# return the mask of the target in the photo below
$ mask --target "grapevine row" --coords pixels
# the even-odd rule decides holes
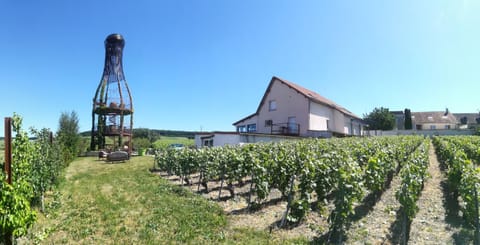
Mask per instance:
[[[15,136],[12,141],[12,185],[5,182],[7,177],[4,172],[0,170],[0,236],[5,244],[10,244],[12,239],[26,234],[28,229],[36,221],[36,213],[32,207],[39,205],[42,211],[44,210],[44,193],[53,187],[57,182],[62,169],[65,165],[62,160],[59,145],[51,142],[49,130],[45,129],[38,131],[32,129],[31,133],[37,137],[36,141],[30,141],[27,132],[22,129],[22,118],[15,114],[13,118],[12,126]],[[3,169],[3,162],[0,167]]]
[[[417,202],[423,189],[425,180],[429,176],[427,171],[429,164],[429,157],[428,155],[430,142],[427,138],[412,154],[408,156],[409,159],[405,162],[400,171],[401,183],[400,187],[396,192],[396,198],[399,202],[404,215],[403,219],[402,238],[403,244],[407,244],[410,228],[410,224],[418,211]]]
[[[436,137],[434,140],[438,156],[445,166],[446,164],[448,181],[450,189],[453,191],[455,200],[460,195],[464,205],[461,205],[464,218],[469,224],[477,226],[477,222],[479,214],[477,208],[479,200],[477,194],[478,186],[480,183],[480,169],[474,163],[478,164],[477,155],[471,144],[478,144],[478,137]]]
[[[248,144],[241,147],[231,146],[216,148],[188,149],[159,151],[156,156],[157,166],[162,170],[181,177],[187,184],[191,184],[190,175],[196,173],[200,175],[199,188],[201,184],[208,192],[208,182],[214,180],[225,182],[232,196],[234,195],[234,183],[240,183],[247,178],[252,180],[250,194],[255,194],[256,200],[248,199],[249,204],[259,203],[267,197],[272,189],[278,189],[288,201],[285,219],[291,222],[298,222],[307,214],[314,195],[320,204],[329,197],[334,199],[335,208],[329,218],[331,231],[340,231],[345,229],[354,211],[354,205],[362,199],[368,193],[378,193],[384,190],[389,179],[404,161],[410,160],[409,156],[422,143],[422,138],[417,136],[407,136],[403,137],[332,139],[311,139],[289,142],[254,144]]]

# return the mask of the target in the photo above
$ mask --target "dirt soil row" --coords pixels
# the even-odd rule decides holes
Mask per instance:
[[[281,196],[280,191],[272,191],[267,199],[263,201],[261,206],[253,212],[248,207],[248,200],[251,183],[249,179],[245,179],[244,183],[235,185],[235,197],[231,198],[225,182],[222,189],[220,181],[212,181],[208,182],[209,193],[199,184],[199,175],[192,175],[190,179],[191,184],[187,185],[183,183],[184,187],[218,203],[229,217],[231,228],[248,228],[269,231],[275,237],[281,239],[288,239],[302,236],[311,239],[326,237],[328,229],[328,215],[334,208],[330,202],[321,212],[317,211],[310,212],[303,222],[297,226],[280,229],[276,227],[284,215],[287,203]],[[433,145],[431,145],[429,154],[430,160],[428,171],[431,177],[426,181],[420,198],[418,202],[419,211],[411,224],[409,239],[409,244],[466,244],[471,243],[470,232],[465,230],[457,202],[450,197],[446,185],[446,178],[437,159]],[[399,244],[403,230],[401,224],[400,206],[394,195],[401,183],[400,176],[394,176],[388,188],[377,198],[368,197],[356,206],[356,214],[350,228],[346,233],[346,244]],[[178,185],[182,185],[178,176],[169,176],[164,172],[160,172],[159,175]],[[255,196],[251,195],[253,201]]]

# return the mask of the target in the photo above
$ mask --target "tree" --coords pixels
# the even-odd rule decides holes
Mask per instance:
[[[410,130],[413,128],[412,124],[412,120],[411,113],[410,109],[406,109],[404,110],[405,122],[404,120],[405,129]]]
[[[134,139],[143,138],[147,138],[150,143],[154,143],[156,140],[160,139],[160,134],[157,132],[153,130],[145,128],[136,128],[138,129],[133,129],[133,137]]]
[[[371,112],[367,115],[364,115],[364,119],[369,125],[369,129],[374,130],[391,130],[394,128],[395,122],[395,116],[391,113],[390,113],[388,108],[379,107],[381,108],[376,108]]]
[[[57,133],[57,139],[61,147],[62,156],[65,164],[71,162],[79,152],[80,135],[79,134],[79,127],[78,125],[79,121],[76,111],[69,112],[71,113],[63,112],[61,115],[59,121],[59,127]]]

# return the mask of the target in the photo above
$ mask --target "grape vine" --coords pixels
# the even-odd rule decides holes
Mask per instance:
[[[287,209],[282,220],[282,224],[286,221],[293,223],[300,222],[310,211],[310,204],[316,199],[319,204],[331,201],[335,204],[335,209],[330,215],[330,231],[340,231],[348,227],[356,205],[369,193],[380,193],[385,189],[389,180],[396,170],[407,161],[411,160],[410,156],[422,142],[424,138],[417,136],[361,138],[337,139],[309,139],[294,141],[271,143],[248,144],[243,146],[232,146],[196,149],[168,149],[157,153],[155,161],[160,170],[180,176],[183,182],[188,184],[189,175],[196,173],[200,175],[198,190],[201,184],[208,192],[208,182],[214,180],[225,182],[233,197],[235,183],[242,184],[245,179],[251,180],[248,202],[250,206],[257,206],[265,200],[273,189],[279,190],[283,198],[287,200]]]

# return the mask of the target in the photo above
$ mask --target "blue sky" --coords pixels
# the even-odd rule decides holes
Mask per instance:
[[[134,126],[161,129],[184,130],[234,130],[232,123],[254,112],[272,76],[278,76],[315,91],[361,116],[380,106],[396,110],[409,108],[413,111],[441,111],[447,107],[453,112],[479,112],[478,95],[480,87],[480,1],[427,1],[237,1],[210,0],[130,1],[20,1],[0,0],[0,117],[10,116],[14,111],[23,116],[25,126],[56,129],[61,112],[74,110],[79,114],[81,131],[90,130],[92,99],[102,74],[104,62],[104,40],[110,33],[120,33],[125,37],[124,62],[125,76],[132,92],[135,110]],[[3,121],[0,127],[3,136]]]

